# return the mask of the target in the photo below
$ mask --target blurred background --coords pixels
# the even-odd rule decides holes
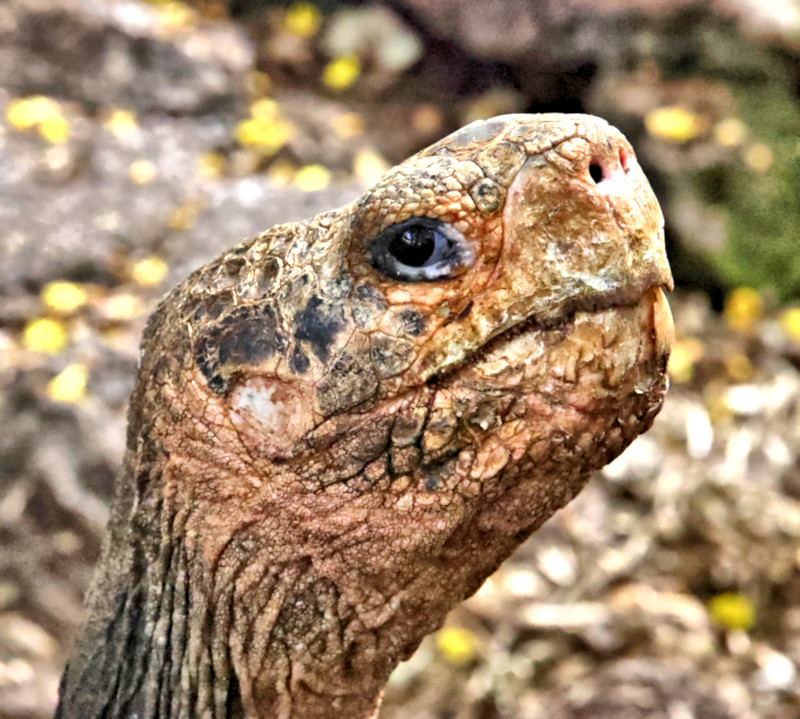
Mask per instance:
[[[528,542],[393,675],[381,717],[432,719],[691,719],[791,719],[800,716],[800,185],[800,2],[641,0],[395,0],[388,2],[269,2],[265,0],[0,0],[0,719],[36,719],[52,716],[60,673],[81,618],[81,600],[98,554],[115,472],[122,457],[126,410],[143,322],[162,292],[220,250],[279,221],[299,219],[346,202],[393,164],[470,120],[508,112],[583,111],[604,116],[627,133],[665,209],[670,254],[678,286],[672,298],[678,337],[670,367],[672,390],[656,425]]]

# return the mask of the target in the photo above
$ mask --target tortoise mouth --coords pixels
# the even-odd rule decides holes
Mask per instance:
[[[514,369],[538,363],[557,344],[567,341],[574,347],[576,339],[570,337],[577,325],[592,325],[596,331],[577,342],[586,354],[596,354],[599,350],[612,356],[624,342],[637,345],[636,353],[641,361],[652,365],[654,374],[664,373],[674,338],[674,327],[671,313],[662,286],[654,284],[643,291],[610,292],[577,298],[566,303],[556,317],[542,319],[536,316],[529,316],[497,334],[469,356],[466,361],[446,372],[444,377],[454,377],[466,369],[479,371],[488,376],[498,376]]]
[[[571,326],[578,315],[593,315],[608,312],[615,312],[629,308],[635,308],[640,306],[652,308],[652,326],[657,345],[656,350],[657,354],[668,354],[674,338],[675,330],[670,309],[665,295],[662,286],[654,285],[643,291],[617,291],[593,294],[569,300],[563,305],[557,316],[543,318],[532,315],[520,321],[491,338],[476,352],[469,359],[471,364],[479,362],[481,358],[521,335],[529,333],[557,333]]]

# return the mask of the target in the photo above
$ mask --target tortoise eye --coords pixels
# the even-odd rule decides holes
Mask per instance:
[[[390,226],[374,238],[369,247],[370,263],[377,270],[391,279],[407,282],[434,281],[458,276],[474,263],[475,254],[471,245],[461,233],[450,225],[434,218],[424,217],[413,217]]]

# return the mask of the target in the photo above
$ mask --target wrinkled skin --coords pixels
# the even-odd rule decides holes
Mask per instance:
[[[627,141],[604,121],[581,115],[514,115],[472,124],[397,166],[352,204],[301,223],[277,226],[202,267],[163,300],[145,330],[138,382],[131,401],[127,451],[101,566],[89,598],[89,619],[63,680],[59,716],[68,719],[104,717],[279,717],[304,719],[373,717],[384,682],[395,667],[534,530],[581,489],[589,473],[610,461],[650,425],[662,402],[672,326],[662,287],[671,288],[660,209]],[[470,249],[472,262],[453,277],[428,282],[391,279],[372,267],[368,248],[385,228],[414,216],[438,218],[460,231]]]

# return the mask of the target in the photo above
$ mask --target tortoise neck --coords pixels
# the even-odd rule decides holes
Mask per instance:
[[[127,461],[121,472],[101,562],[88,596],[88,617],[62,681],[56,719],[155,718],[182,717],[316,719],[335,717],[365,719],[376,715],[381,689],[392,667],[378,662],[373,672],[362,671],[364,648],[374,666],[374,647],[345,647],[334,639],[341,631],[335,586],[314,574],[310,561],[301,557],[288,564],[270,563],[270,554],[253,551],[259,540],[259,527],[241,529],[212,561],[200,556],[192,522],[194,514],[168,497],[161,476],[136,477],[135,461]],[[158,496],[149,490],[160,487]]]
[[[57,717],[65,719],[136,716],[141,719],[194,715],[186,710],[192,702],[201,709],[200,701],[208,701],[187,670],[195,660],[203,635],[202,607],[198,603],[202,594],[193,591],[186,545],[175,531],[175,518],[163,502],[149,502],[135,495],[136,480],[133,461],[128,460],[122,468],[100,564],[88,596],[88,617],[62,681]],[[230,710],[225,716],[237,717],[235,688],[222,672],[214,674],[214,689],[223,688],[222,699]]]

